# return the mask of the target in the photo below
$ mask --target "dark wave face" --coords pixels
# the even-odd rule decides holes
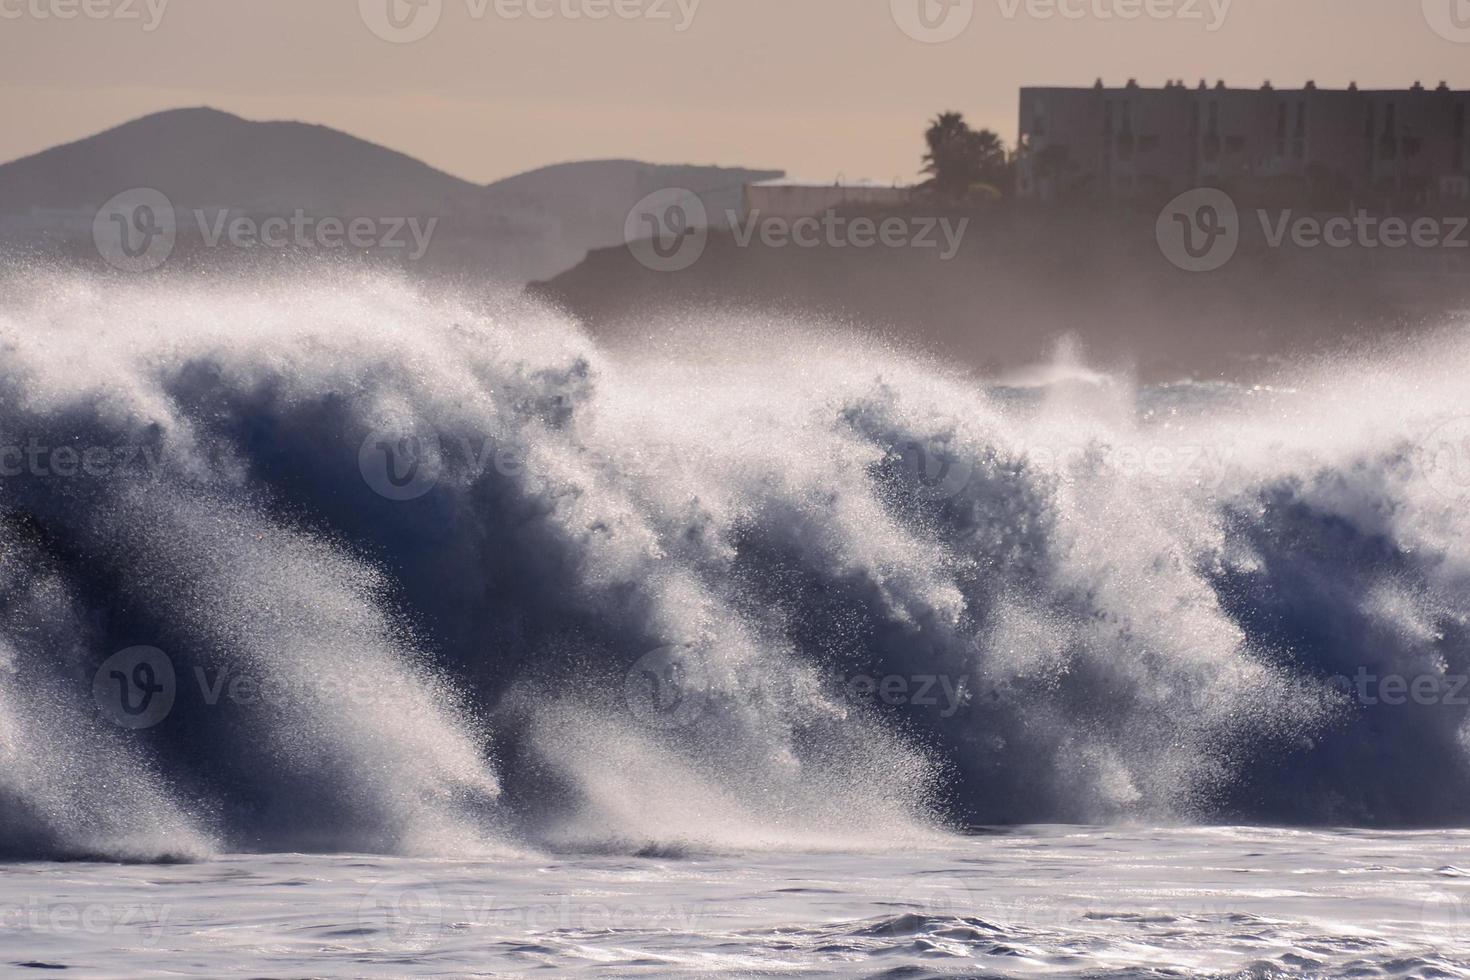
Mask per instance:
[[[1186,385],[1141,390],[1064,365],[1032,385],[982,386],[914,357],[799,324],[695,323],[698,353],[608,354],[557,315],[513,301],[495,309],[389,279],[196,283],[86,280],[32,271],[0,285],[0,849],[9,857],[187,858],[219,851],[308,850],[449,854],[545,849],[842,848],[931,839],[966,824],[1143,820],[1464,826],[1470,803],[1470,394],[1463,383],[1470,344],[1451,335],[1408,354],[1304,368],[1276,389]]]

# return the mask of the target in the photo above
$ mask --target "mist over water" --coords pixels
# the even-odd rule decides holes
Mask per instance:
[[[339,851],[455,856],[555,849],[650,853],[759,848],[836,849],[930,841],[967,824],[1126,821],[1463,826],[1470,808],[1470,514],[1465,374],[1470,335],[1451,331],[1393,358],[1377,351],[1284,370],[1270,387],[1183,384],[1140,389],[1069,354],[1038,375],[987,385],[918,356],[800,322],[702,322],[697,353],[601,351],[573,322],[518,300],[492,305],[397,279],[348,275],[178,283],[11,270],[0,285],[0,449],[0,610],[0,851],[9,857],[189,858],[225,851]],[[167,713],[133,729],[103,709],[115,655],[141,647],[157,650],[174,677]],[[884,698],[848,682],[856,677],[902,681],[905,696]],[[124,693],[159,682],[130,661],[116,672]],[[1391,693],[1389,677],[1420,684],[1406,704]]]

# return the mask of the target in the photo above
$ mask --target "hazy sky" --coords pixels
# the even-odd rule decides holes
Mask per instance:
[[[0,0],[0,160],[15,158],[158,109],[205,104],[257,119],[289,118],[326,124],[412,154],[459,176],[482,182],[551,162],[601,157],[778,167],[807,177],[913,178],[926,118],[948,108],[1014,137],[1018,87],[1027,84],[1121,84],[1132,76],[1151,86],[1173,77],[1255,87],[1269,77],[1279,88],[1314,79],[1322,86],[1436,84],[1470,88],[1470,29],[1458,42],[1447,12],[1460,0],[925,0],[941,32],[969,23],[955,40],[929,45],[905,34],[900,19],[918,32],[917,0],[412,0],[392,0],[406,32],[434,29],[411,44],[382,40],[367,24],[392,35],[386,0]]]

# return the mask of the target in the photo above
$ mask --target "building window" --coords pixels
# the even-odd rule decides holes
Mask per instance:
[[[1396,114],[1396,104],[1388,103],[1385,107],[1383,128],[1380,141],[1380,157],[1386,160],[1394,160],[1398,158],[1399,150],[1397,137]]]
[[[1454,125],[1453,170],[1458,173],[1466,171],[1466,107],[1465,103],[1458,103],[1455,108]]]

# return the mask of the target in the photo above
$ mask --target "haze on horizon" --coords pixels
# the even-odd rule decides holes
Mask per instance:
[[[0,0],[0,162],[15,159],[161,109],[207,105],[255,119],[293,119],[331,126],[414,155],[457,176],[483,183],[539,166],[576,159],[624,157],[660,162],[776,167],[811,178],[860,177],[909,180],[916,176],[924,122],[941,110],[954,109],[1014,140],[1017,88],[1033,84],[1160,84],[1172,78],[1254,88],[1268,78],[1277,85],[1400,87],[1416,81],[1470,88],[1470,47],[1432,31],[1420,0],[1391,4],[1370,0],[1060,0],[1083,16],[1042,19],[1028,13],[1027,0],[974,0],[973,18],[960,36],[944,43],[924,44],[900,30],[888,0],[487,0],[417,0],[443,4],[435,30],[413,43],[389,43],[369,30],[358,0],[193,0]],[[1101,18],[1131,4],[1194,9],[1199,17]],[[550,18],[497,16],[497,4],[543,4]],[[586,12],[600,4],[634,14],[575,20],[560,11]]]

